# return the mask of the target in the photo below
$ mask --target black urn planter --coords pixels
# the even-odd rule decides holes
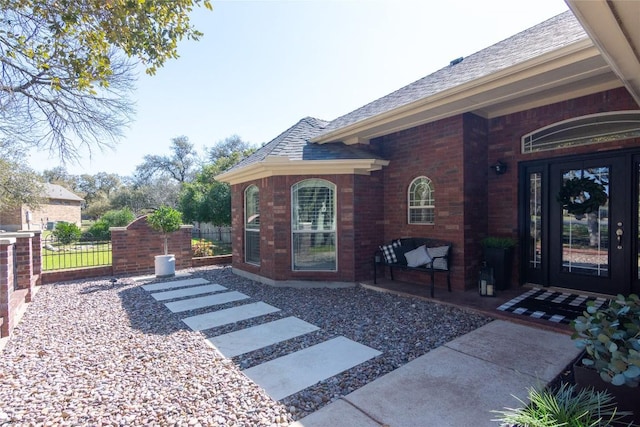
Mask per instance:
[[[513,247],[504,248],[494,247],[483,247],[484,255],[484,259],[488,267],[493,268],[496,290],[504,290],[510,287],[511,280],[513,253]]]
[[[604,381],[596,370],[583,366],[580,361],[579,357],[573,366],[574,381],[578,389],[592,388],[597,391],[607,391],[613,396],[618,410],[631,412],[633,415],[629,417],[625,417],[624,421],[629,422],[633,421],[633,426],[640,422],[640,388],[623,385],[619,386],[613,385]]]

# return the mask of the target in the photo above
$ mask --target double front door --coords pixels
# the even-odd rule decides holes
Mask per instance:
[[[639,264],[638,242],[640,237],[638,215],[640,176],[640,152],[627,152],[614,155],[602,155],[525,164],[521,167],[522,191],[525,196],[521,198],[522,226],[527,230],[523,252],[523,272],[525,281],[543,285],[564,287],[607,294],[628,293],[637,288],[640,273]]]

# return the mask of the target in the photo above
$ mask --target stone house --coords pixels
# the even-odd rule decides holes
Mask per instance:
[[[48,224],[62,221],[75,224],[80,227],[81,225],[81,210],[83,199],[64,187],[54,184],[45,183],[43,187],[43,195],[44,201],[38,208],[33,209],[25,205],[12,209],[0,210],[0,229],[7,231],[30,230],[42,230],[47,228]]]
[[[298,281],[354,282],[372,280],[374,252],[380,245],[400,237],[433,237],[453,242],[451,280],[454,291],[475,288],[482,260],[481,240],[488,235],[517,238],[512,284],[532,283],[610,294],[640,292],[640,197],[640,2],[567,0],[571,10],[460,60],[396,91],[332,121],[304,118],[233,168],[216,178],[232,185],[233,267],[236,273],[270,284]],[[410,282],[425,283],[424,275],[407,272],[395,278]]]

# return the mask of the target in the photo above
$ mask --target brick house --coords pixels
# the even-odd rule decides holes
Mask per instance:
[[[430,237],[453,241],[452,288],[462,290],[475,287],[482,259],[481,239],[487,236],[513,237],[517,242],[512,283],[536,283],[610,294],[640,291],[639,197],[640,179],[640,27],[640,2],[567,0],[571,10],[447,66],[415,82],[330,122],[306,117],[233,168],[216,178],[232,185],[233,263],[235,273],[268,283],[295,281],[353,282],[371,280],[373,273],[372,257],[379,245],[398,237]],[[423,283],[425,278],[408,271],[398,279]]]
[[[38,208],[33,209],[25,205],[16,208],[0,211],[0,228],[7,231],[30,230],[41,230],[46,229],[48,223],[62,221],[76,224],[77,226],[81,226],[81,208],[83,199],[60,185],[45,183],[43,186],[43,196],[44,200]]]

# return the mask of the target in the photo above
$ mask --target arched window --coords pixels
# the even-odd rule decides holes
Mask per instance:
[[[425,176],[421,176],[414,179],[411,183],[408,190],[408,223],[413,224],[434,224],[435,214],[435,207],[434,186],[432,180]]]
[[[245,212],[245,246],[244,250],[245,254],[245,262],[253,264],[260,264],[260,219],[259,196],[259,191],[258,187],[254,185],[251,185],[246,188],[244,198]]]
[[[294,271],[337,271],[336,222],[336,187],[333,183],[320,179],[308,179],[292,185],[292,214],[291,218],[292,240],[292,267]]]

